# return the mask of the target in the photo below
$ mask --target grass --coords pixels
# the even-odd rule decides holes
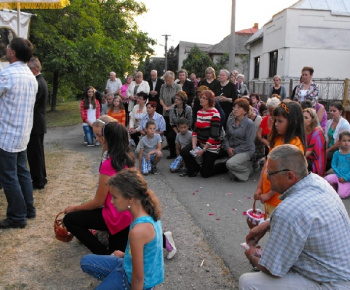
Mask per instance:
[[[81,123],[80,108],[80,101],[69,101],[69,102],[57,104],[57,105],[56,111],[47,111],[47,116],[46,114],[47,122],[47,127],[50,128],[58,127],[69,126],[75,125]]]

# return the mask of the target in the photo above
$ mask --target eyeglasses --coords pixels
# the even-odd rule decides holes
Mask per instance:
[[[271,172],[270,173],[267,169],[267,175],[270,177],[281,172],[283,172],[292,171],[288,169],[284,169],[282,170]]]
[[[177,100],[181,101],[183,99],[179,98],[175,98],[175,100]]]

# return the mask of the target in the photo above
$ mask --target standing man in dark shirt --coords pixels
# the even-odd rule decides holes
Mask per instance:
[[[32,57],[28,63],[28,66],[32,72],[35,76],[38,83],[38,91],[36,95],[36,99],[34,107],[33,127],[31,133],[29,142],[27,148],[27,152],[28,160],[33,187],[35,189],[43,189],[47,182],[46,175],[46,171],[44,151],[44,135],[47,131],[46,124],[46,107],[49,93],[47,84],[44,78],[41,73],[41,66],[40,62],[38,58]]]
[[[157,77],[157,72],[156,70],[152,70],[150,74],[151,75],[151,79],[148,82],[150,87],[149,100],[150,101],[154,101],[157,103],[157,107],[156,112],[160,114],[164,113],[163,112],[163,109],[161,105],[160,104],[160,98],[159,100],[160,94],[160,89],[164,82],[163,80]]]

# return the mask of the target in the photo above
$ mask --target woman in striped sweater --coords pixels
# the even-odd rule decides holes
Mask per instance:
[[[221,140],[219,139],[220,133],[220,114],[215,107],[215,96],[213,92],[209,90],[205,90],[200,96],[200,104],[203,108],[198,111],[195,126],[192,135],[192,143],[182,149],[180,154],[182,156],[187,168],[188,177],[195,177],[200,172],[202,177],[206,178],[212,176],[214,173],[214,164],[221,147]],[[202,155],[202,162],[200,167],[195,158],[201,157]],[[195,157],[191,153],[192,149],[197,156]],[[200,149],[195,149],[200,146]]]

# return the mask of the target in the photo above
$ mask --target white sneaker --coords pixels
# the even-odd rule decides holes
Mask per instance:
[[[168,252],[167,259],[169,259],[169,260],[173,258],[177,251],[173,237],[171,232],[169,231],[168,231],[164,233],[164,235],[167,241],[168,241],[172,248],[172,250]]]
[[[97,140],[95,144],[97,146],[99,146],[100,144]]]

